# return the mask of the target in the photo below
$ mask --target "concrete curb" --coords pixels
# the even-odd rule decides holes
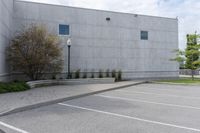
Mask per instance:
[[[34,88],[46,86],[57,85],[70,85],[85,84],[104,84],[113,83],[115,82],[115,78],[88,78],[84,79],[74,79],[58,80],[44,80],[30,81],[26,83],[31,87],[29,88]]]
[[[33,109],[40,107],[49,105],[54,104],[61,102],[70,100],[83,97],[96,94],[105,92],[115,90],[124,88],[133,86],[146,83],[150,83],[148,81],[144,81],[142,82],[134,83],[126,85],[123,85],[116,87],[109,88],[104,90],[96,91],[88,93],[80,94],[81,95],[72,96],[64,98],[57,99],[49,101],[38,103],[34,104],[21,107],[11,109],[7,111],[3,112],[0,113],[0,117],[8,115],[15,113],[21,112]]]

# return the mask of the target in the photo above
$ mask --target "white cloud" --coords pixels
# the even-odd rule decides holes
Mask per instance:
[[[179,20],[179,47],[183,49],[186,45],[186,34],[194,34],[196,30],[197,31],[200,32],[200,20],[197,18],[200,18],[199,10],[200,8],[200,1],[198,0],[176,0],[179,2],[174,2],[174,0],[168,0],[167,2],[163,2],[158,6],[161,8],[157,8],[161,11],[160,15],[169,16],[178,16]]]
[[[200,1],[198,0],[26,0],[29,1],[42,2],[46,3],[59,4],[72,6],[88,8],[115,11],[133,13],[149,15],[168,17],[170,17],[174,18],[178,16],[179,20],[179,47],[183,49],[185,46],[186,42],[185,35],[189,33],[194,33],[195,31],[196,30],[200,32],[200,18],[199,10],[200,8]]]

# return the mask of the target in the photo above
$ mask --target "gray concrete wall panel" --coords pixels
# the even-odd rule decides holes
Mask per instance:
[[[24,2],[16,1],[14,10],[15,31],[24,25],[26,26],[32,23],[45,24],[51,32],[58,34],[58,24],[70,24],[70,37],[72,38],[71,57],[71,67],[73,71],[80,69],[83,71],[92,71],[93,69],[96,71],[110,69],[122,70],[124,73],[124,77],[130,78],[143,77],[177,77],[178,63],[169,60],[175,56],[174,50],[178,48],[178,20],[174,19],[141,15],[119,13],[86,9],[63,6],[57,6],[53,5],[28,2]],[[140,30],[148,31],[148,40],[140,40]],[[65,66],[63,72],[67,72],[67,47],[63,50],[64,54]],[[110,17],[111,21],[106,21],[106,17]]]
[[[6,48],[9,44],[9,42],[12,36],[13,28],[12,30],[13,20],[13,0],[0,0],[0,81],[2,81],[7,80],[8,74],[9,76],[9,71],[6,59]]]

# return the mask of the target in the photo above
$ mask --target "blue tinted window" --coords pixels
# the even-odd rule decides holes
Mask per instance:
[[[148,40],[148,31],[141,31],[141,40]]]
[[[70,31],[70,29],[69,25],[64,25],[60,24],[59,27],[59,35],[69,35]]]

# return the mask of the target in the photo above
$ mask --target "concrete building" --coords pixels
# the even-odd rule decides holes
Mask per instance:
[[[13,0],[0,0],[0,81],[2,81],[7,80],[10,76],[10,75],[7,62],[6,61],[6,48],[9,43],[9,41],[12,37],[13,31],[13,11],[14,9],[13,4],[14,6]]]
[[[44,24],[48,27],[49,31],[56,33],[61,39],[70,37],[72,41],[71,52],[71,68],[73,72],[78,69],[89,72],[93,71],[98,72],[101,68],[104,72],[107,69],[114,70],[122,70],[124,78],[155,78],[178,77],[178,69],[179,71],[178,63],[169,60],[176,55],[172,51],[178,48],[178,19],[151,16],[114,12],[79,8],[57,5],[45,4],[21,1],[5,0],[0,0],[0,7],[1,8],[0,19],[1,26],[0,33],[0,80],[10,73],[8,73],[5,60],[5,48],[12,36],[18,30],[24,26],[27,26],[33,23],[40,24]],[[64,68],[63,73],[67,73],[67,46],[64,50]]]

